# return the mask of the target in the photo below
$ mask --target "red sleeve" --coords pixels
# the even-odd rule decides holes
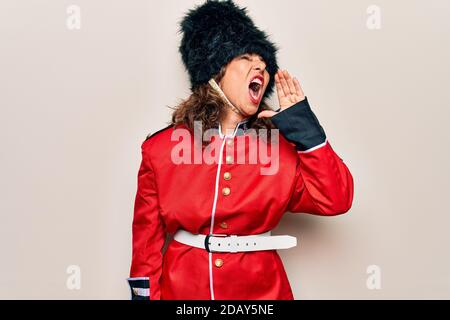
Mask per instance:
[[[348,168],[341,158],[335,153],[326,137],[325,132],[309,105],[307,98],[273,116],[272,121],[287,140],[294,144],[299,158],[296,173],[294,189],[288,205],[288,211],[297,213],[301,212],[322,215],[335,215],[345,213],[351,208],[354,189],[353,178]]]
[[[353,178],[347,166],[334,151],[327,140],[324,144],[311,151],[303,152],[297,151],[299,158],[296,175],[296,181],[293,193],[288,206],[289,212],[299,213],[301,212],[322,215],[333,215],[342,214],[348,211],[351,207],[353,199]]]
[[[134,207],[134,216],[132,226],[132,259],[130,271],[130,278],[127,279],[131,288],[132,294],[132,299],[160,300],[160,289],[159,282],[162,270],[162,250],[164,246],[165,238],[165,229],[164,224],[159,212],[157,188],[155,178],[155,174],[153,170],[149,153],[149,146],[150,140],[146,140],[141,146],[142,154],[142,159],[138,175],[138,184]]]

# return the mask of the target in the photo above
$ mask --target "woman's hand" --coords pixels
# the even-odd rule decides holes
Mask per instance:
[[[279,69],[275,75],[275,81],[279,103],[280,105],[280,111],[284,110],[301,101],[305,99],[305,96],[299,82],[296,77],[292,78],[287,70],[281,71]],[[269,118],[278,113],[274,111],[266,110],[258,113],[258,118],[267,117]]]

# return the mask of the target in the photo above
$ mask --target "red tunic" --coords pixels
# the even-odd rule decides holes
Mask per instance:
[[[219,165],[219,153],[210,153],[216,161],[207,164],[205,160],[207,151],[200,148],[201,163],[193,163],[195,150],[199,150],[191,134],[187,140],[187,126],[167,127],[150,136],[142,145],[142,160],[138,176],[138,186],[135,202],[133,226],[133,251],[130,275],[130,287],[135,288],[131,297],[145,299],[280,299],[293,300],[292,291],[282,262],[276,250],[229,253],[211,253],[211,262],[207,251],[172,240],[163,255],[162,251],[167,234],[172,234],[181,228],[195,234],[210,234],[211,219],[214,214],[213,233],[241,235],[259,234],[274,229],[286,211],[297,213],[307,213],[327,216],[345,213],[350,209],[353,198],[353,178],[348,168],[332,148],[306,99],[272,117],[272,121],[280,131],[278,151],[273,152],[272,164],[278,161],[277,170],[268,174],[262,174],[260,169],[272,166],[259,159],[254,163],[249,163],[248,157],[252,141],[261,142],[261,138],[251,135],[246,121],[239,123],[234,136],[226,138],[234,142],[223,145],[222,159]],[[211,145],[220,148],[225,138],[219,126],[214,132]],[[174,139],[176,130],[191,147],[190,154],[186,147],[180,154],[180,137]],[[238,163],[242,153],[246,155],[244,163]],[[179,155],[184,156],[185,163],[180,163]],[[212,280],[210,273],[210,262],[212,267]],[[275,150],[269,143],[269,150]]]

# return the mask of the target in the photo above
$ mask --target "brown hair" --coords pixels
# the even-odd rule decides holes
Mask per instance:
[[[186,99],[181,101],[179,105],[175,107],[168,107],[174,110],[172,114],[172,125],[184,124],[192,133],[194,129],[194,121],[201,121],[203,133],[209,129],[216,127],[226,114],[226,109],[229,107],[217,91],[212,88],[209,83],[197,86],[193,89],[191,95]],[[271,129],[275,128],[270,119],[266,118],[257,118],[257,114],[264,110],[273,110],[263,101],[262,101],[257,112],[249,118],[248,127],[254,129],[259,136],[259,129]],[[218,84],[225,74],[226,66],[223,66],[218,74],[214,78]],[[270,142],[270,130],[267,130],[267,138]],[[204,145],[208,144],[208,141],[203,141]]]

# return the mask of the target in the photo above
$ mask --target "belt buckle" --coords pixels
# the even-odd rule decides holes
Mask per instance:
[[[226,234],[208,234],[207,236],[206,234],[205,241],[205,250],[210,253],[217,252],[221,252],[219,251],[211,251],[209,247],[209,239],[211,236],[218,237],[228,237],[228,235]]]

